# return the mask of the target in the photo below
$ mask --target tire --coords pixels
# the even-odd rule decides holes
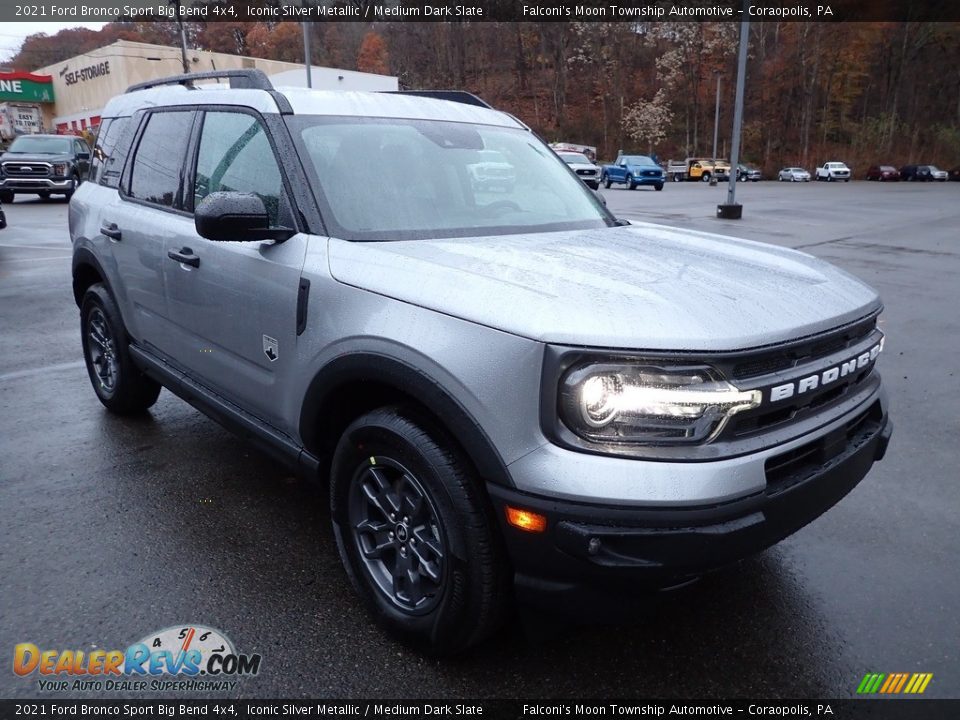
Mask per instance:
[[[603,184],[606,189],[610,189],[611,185],[611,181],[607,175],[604,175],[602,179]]]
[[[70,188],[63,194],[67,202],[71,199],[76,190],[80,186],[80,181],[78,176],[75,172],[71,177],[71,184]]]
[[[107,409],[116,414],[125,415],[143,412],[155,403],[162,388],[159,384],[142,373],[134,364],[128,350],[129,344],[119,311],[111,295],[101,282],[91,286],[84,295],[81,307],[81,338],[84,357],[91,383],[98,398]]]
[[[709,182],[711,177],[711,173],[707,172],[704,172],[701,176],[701,182]]]
[[[825,179],[826,179],[827,182],[832,182],[834,181],[834,177],[833,176],[828,174]]]
[[[8,190],[0,191],[0,203],[7,204],[13,203],[15,198],[15,192]]]
[[[353,422],[342,435],[334,454],[331,475],[331,516],[338,549],[350,581],[377,623],[404,641],[438,655],[457,653],[482,641],[496,630],[504,615],[510,593],[509,566],[475,472],[446,434],[410,410],[391,406],[372,411]]]
[[[664,187],[664,183],[659,183],[654,186],[655,191],[662,191]]]
[[[632,174],[627,174],[625,180],[625,189],[632,190],[636,187],[634,183]]]

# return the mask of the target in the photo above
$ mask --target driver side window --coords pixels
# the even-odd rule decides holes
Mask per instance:
[[[277,161],[263,126],[257,118],[248,114],[236,112],[206,112],[203,122],[194,183],[194,207],[211,192],[230,191],[254,193],[262,199],[267,210],[271,226],[278,225],[281,212],[283,191],[282,178]]]

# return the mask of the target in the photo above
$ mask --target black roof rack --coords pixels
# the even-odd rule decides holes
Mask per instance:
[[[197,80],[216,79],[229,79],[231,89],[258,89],[270,91],[274,90],[273,86],[266,74],[258,69],[234,69],[230,70],[209,71],[177,75],[148,81],[132,85],[126,89],[126,93],[169,85],[182,85],[193,88],[193,82]]]
[[[406,90],[399,90],[397,91],[384,91],[393,94],[399,94],[424,97],[449,101],[491,109],[494,109],[489,104],[474,94],[465,91],[457,90],[424,90],[420,91]]]

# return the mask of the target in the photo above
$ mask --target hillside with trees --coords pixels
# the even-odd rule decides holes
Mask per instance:
[[[655,153],[661,158],[711,154],[716,78],[721,77],[720,155],[729,154],[738,30],[736,23],[469,23],[312,23],[311,27],[314,64],[398,75],[402,88],[464,88],[523,119],[546,139],[597,145],[601,157],[611,158],[620,149]],[[814,165],[838,157],[858,169],[874,163],[934,162],[944,166],[960,165],[960,26],[956,23],[846,23],[784,22],[751,25],[742,155],[770,172],[784,164]],[[81,29],[28,37],[17,56],[2,64],[30,71],[122,39],[176,46],[180,40],[176,23],[110,23],[99,32]],[[297,62],[303,62],[301,27],[295,23],[186,23],[188,42],[194,48]]]

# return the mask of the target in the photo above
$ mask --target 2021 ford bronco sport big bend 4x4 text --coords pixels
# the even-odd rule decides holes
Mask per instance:
[[[231,71],[231,87],[191,87],[203,74],[133,88],[107,105],[90,176],[70,203],[74,295],[80,309],[83,350],[94,390],[104,405],[118,413],[142,411],[154,403],[162,385],[313,477],[329,479],[334,533],[348,576],[375,617],[391,630],[438,651],[462,650],[492,632],[502,614],[512,584],[526,600],[678,583],[772,545],[821,514],[857,484],[886,449],[890,428],[876,360],[882,345],[876,292],[844,272],[800,252],[675,228],[618,222],[555,154],[522,123],[468,95],[278,91],[256,71]],[[478,189],[468,171],[489,150],[511,164],[515,180],[509,192]]]

